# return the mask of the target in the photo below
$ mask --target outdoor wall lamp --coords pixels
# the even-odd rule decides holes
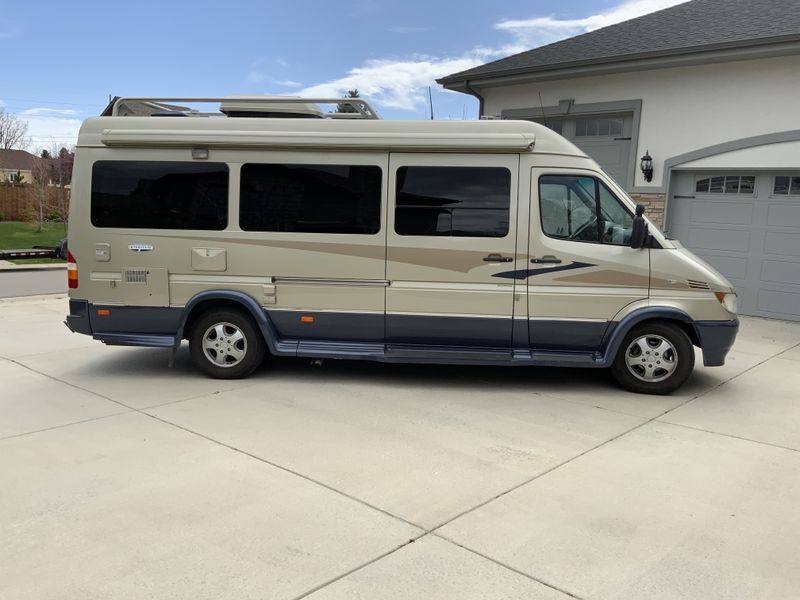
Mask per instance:
[[[653,171],[652,158],[649,154],[649,150],[646,150],[645,156],[641,157],[640,167],[646,182],[651,182],[653,177]]]

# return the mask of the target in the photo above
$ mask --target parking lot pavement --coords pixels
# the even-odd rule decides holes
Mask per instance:
[[[63,296],[0,300],[0,531],[0,598],[460,598],[791,598],[800,587],[798,504],[800,491],[800,324],[747,318],[725,368],[698,369],[684,388],[669,397],[640,396],[621,391],[603,371],[396,365],[330,361],[313,371],[306,360],[272,360],[248,380],[228,382],[205,379],[193,370],[185,346],[170,370],[168,350],[108,347],[68,332],[62,322],[68,306]]]

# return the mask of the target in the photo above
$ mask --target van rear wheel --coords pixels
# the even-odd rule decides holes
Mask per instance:
[[[682,385],[692,372],[694,365],[694,350],[691,341],[681,328],[673,324],[653,322],[636,326],[625,336],[612,366],[612,372],[617,381],[625,388],[633,392],[660,395],[669,394]]]
[[[263,362],[266,352],[266,345],[262,334],[251,318],[240,311],[222,309],[207,312],[196,321],[189,336],[190,352],[195,366],[213,378],[228,379],[242,378],[248,376]]]

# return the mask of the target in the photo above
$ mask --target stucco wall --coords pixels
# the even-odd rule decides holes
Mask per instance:
[[[741,138],[800,128],[800,56],[785,57],[646,71],[481,89],[485,99],[484,115],[494,115],[505,109],[540,107],[539,92],[544,106],[555,106],[562,99],[574,99],[576,104],[642,99],[642,109],[638,145],[631,158],[636,161],[647,149],[654,158],[654,177],[651,183],[646,183],[637,167],[635,187],[661,189],[665,160],[690,151]]]

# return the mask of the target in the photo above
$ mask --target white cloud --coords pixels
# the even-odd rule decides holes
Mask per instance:
[[[355,88],[379,106],[407,110],[416,110],[427,102],[427,86],[434,86],[437,78],[478,66],[487,62],[545,44],[626,20],[678,4],[687,0],[629,0],[604,12],[577,19],[560,19],[550,16],[519,20],[507,20],[496,23],[495,28],[510,34],[514,38],[510,43],[497,47],[476,47],[456,57],[440,57],[420,55],[399,58],[373,59],[349,70],[345,76],[304,88],[300,91],[300,95],[327,96],[340,96],[349,89]]]
[[[31,138],[30,151],[38,154],[43,149],[50,149],[54,146],[58,147],[74,145],[77,141],[78,133],[82,121],[78,118],[66,118],[45,114],[28,114],[28,111],[23,111],[22,116],[28,123],[28,130],[27,135]]]
[[[274,59],[274,62],[279,66],[284,68],[288,68],[290,66],[288,62],[284,58],[280,57]]]
[[[272,80],[272,84],[273,83],[280,86],[285,87],[293,88],[302,87],[303,84],[299,82],[291,80]]]
[[[379,59],[366,61],[363,65],[353,68],[343,77],[327,82],[307,87],[300,91],[301,95],[313,96],[336,97],[350,89],[358,89],[362,95],[382,106],[407,110],[414,110],[426,102],[427,86],[435,84],[436,78],[480,65],[488,59],[498,55],[497,51],[481,48],[470,51],[459,57],[443,58],[418,55],[403,59]]]
[[[495,29],[506,31],[514,35],[519,43],[532,44],[543,44],[594,30],[638,17],[682,3],[688,0],[629,0],[604,12],[577,19],[560,19],[553,16],[538,17],[529,19],[513,20],[506,20],[495,24]]]
[[[78,111],[71,109],[35,108],[25,109],[21,114],[23,116],[70,116],[78,114]]]

